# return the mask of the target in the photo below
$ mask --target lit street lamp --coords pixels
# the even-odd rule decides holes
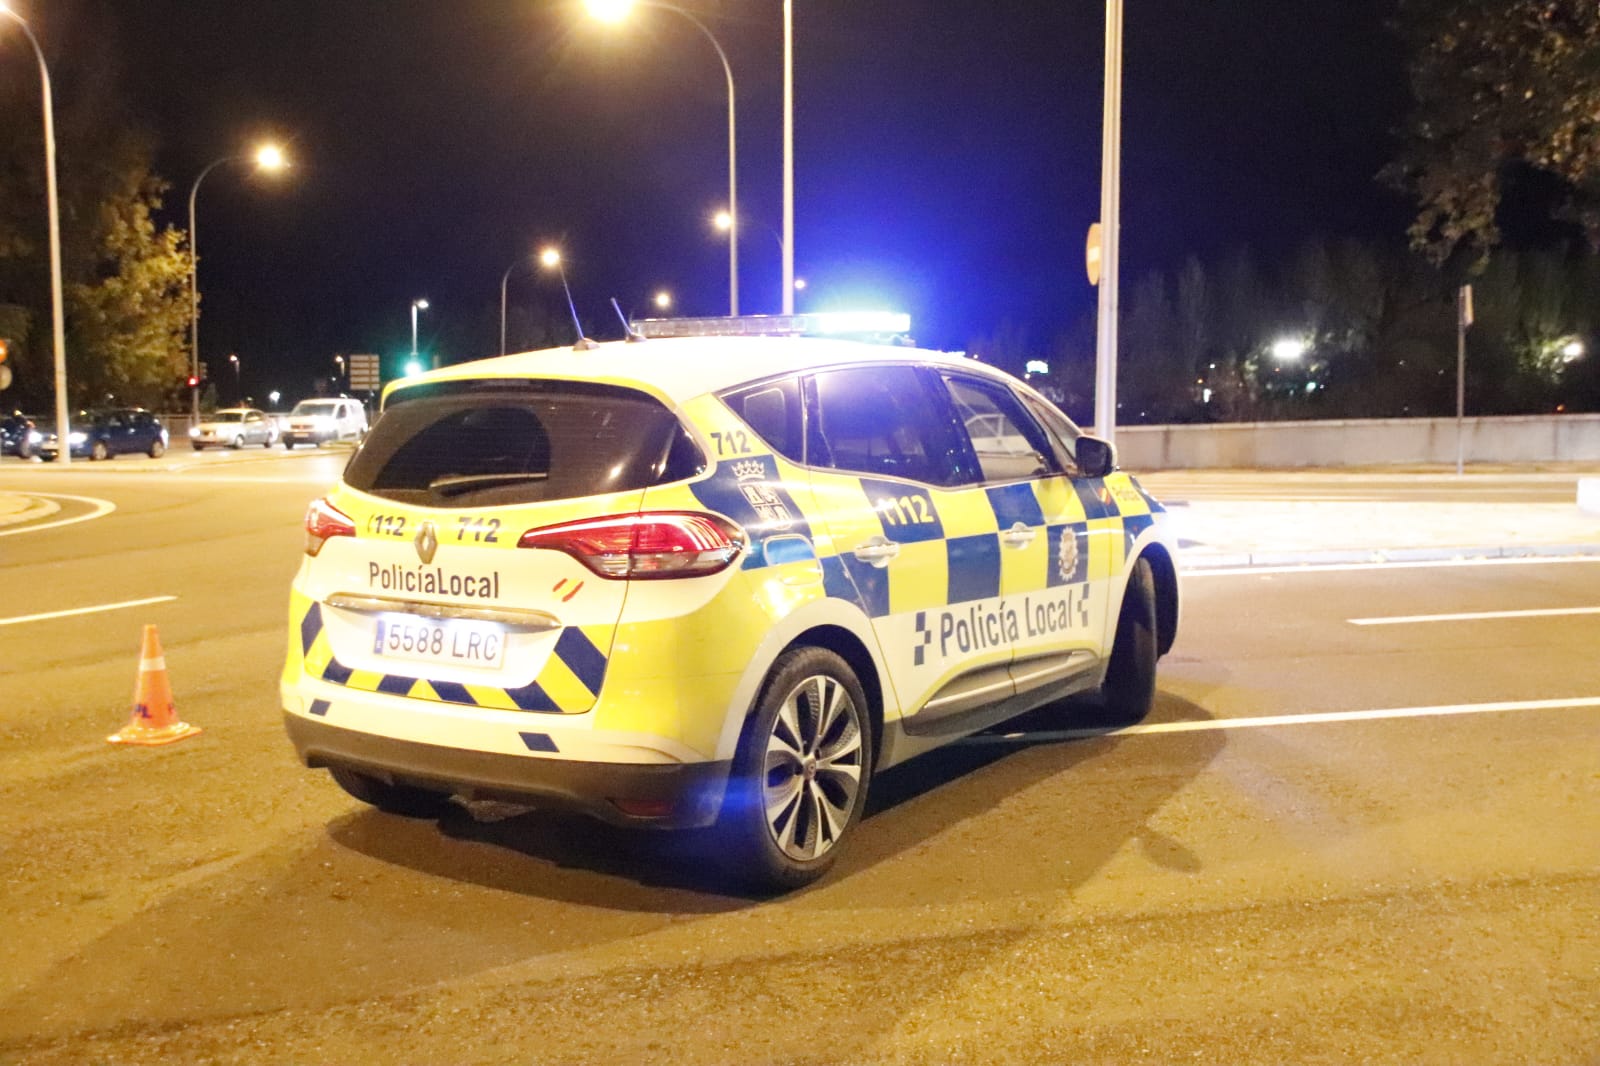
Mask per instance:
[[[236,381],[236,404],[242,406],[243,402],[242,386],[241,381],[241,362],[237,354],[230,354],[228,358],[234,369]]]
[[[1304,357],[1308,349],[1308,345],[1303,339],[1295,337],[1286,337],[1274,341],[1270,348],[1271,356],[1280,362],[1297,362]]]
[[[660,290],[654,295],[653,302],[657,309],[661,311],[669,311],[673,303],[671,293],[665,290]]]
[[[2,0],[0,0],[0,15],[14,20],[21,28],[36,56],[40,75],[43,119],[51,280],[54,373],[57,438],[63,445],[59,450],[59,461],[64,465],[70,464],[68,401],[64,333],[64,320],[58,198],[56,172],[56,148],[54,131],[53,98],[48,69],[42,49],[28,24]]]
[[[424,297],[412,301],[410,307],[411,341],[411,363],[420,366],[418,356],[418,311],[429,309],[429,303]]]
[[[198,314],[198,246],[196,212],[197,195],[202,181],[214,169],[222,164],[246,159],[244,155],[230,155],[219,158],[208,165],[199,173],[192,186],[189,201],[189,248],[191,256],[190,286],[191,304],[191,376],[199,377]],[[278,146],[269,143],[260,145],[251,159],[259,171],[275,172],[288,167],[286,157]],[[192,390],[192,415],[198,422],[199,412],[199,390]]]
[[[735,87],[730,64],[720,44],[698,17],[675,5],[654,0],[586,0],[586,6],[591,16],[608,23],[618,24],[627,17],[636,3],[673,12],[688,20],[703,34],[713,47],[723,67],[727,86],[728,108],[728,179],[729,293],[730,315],[739,315],[738,264]]]

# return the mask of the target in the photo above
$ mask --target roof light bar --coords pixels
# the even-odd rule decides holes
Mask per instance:
[[[652,318],[635,321],[635,327],[644,337],[767,336],[841,336],[898,337],[910,333],[910,317],[908,313],[885,311],[837,311],[787,315],[755,315],[730,317]]]

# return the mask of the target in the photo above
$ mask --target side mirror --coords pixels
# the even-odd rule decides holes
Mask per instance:
[[[1114,446],[1110,443],[1093,436],[1084,435],[1077,438],[1074,442],[1076,460],[1083,476],[1091,478],[1104,478],[1116,470],[1116,456]]]

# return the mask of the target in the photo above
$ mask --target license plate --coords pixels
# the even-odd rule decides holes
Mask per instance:
[[[373,649],[375,655],[389,659],[483,669],[497,669],[502,665],[505,651],[505,631],[498,623],[467,620],[432,620],[403,617],[377,619]]]

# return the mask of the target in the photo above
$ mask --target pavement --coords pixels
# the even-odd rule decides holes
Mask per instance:
[[[1440,487],[1440,471],[1433,469],[1384,473],[1298,472],[1293,475],[1302,491],[1279,488],[1264,496],[1261,486],[1286,475],[1246,471],[1166,472],[1140,478],[1168,508],[1178,538],[1183,569],[1410,562],[1527,557],[1600,556],[1600,464],[1593,468],[1552,472],[1533,467],[1471,472],[1446,499],[1422,492],[1420,486]],[[46,519],[60,508],[54,500],[21,492],[0,491],[0,527]],[[1540,499],[1496,500],[1495,489],[1539,482],[1550,487]],[[1343,498],[1318,489],[1345,491]],[[1484,500],[1471,499],[1480,485]]]

